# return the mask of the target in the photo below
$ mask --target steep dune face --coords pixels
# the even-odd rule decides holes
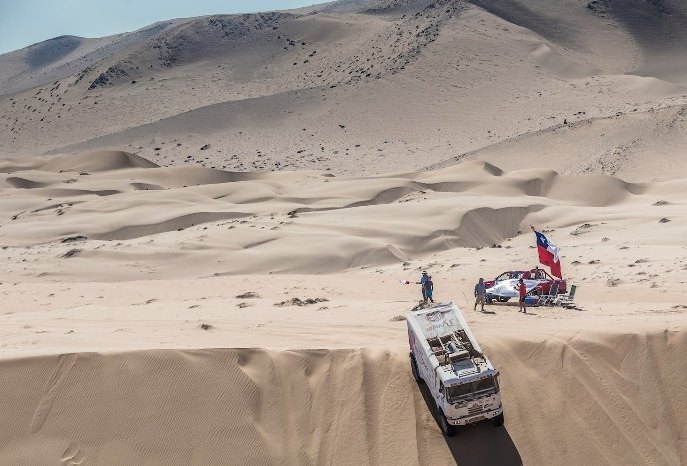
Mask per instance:
[[[571,337],[552,335],[540,341],[508,341],[495,343],[493,358],[504,374],[505,403],[514,403],[523,430],[530,436],[545,441],[528,443],[533,449],[520,449],[522,456],[530,455],[531,464],[544,464],[568,457],[561,464],[597,463],[602,459],[611,464],[679,464],[685,461],[686,450],[677,438],[686,427],[679,413],[686,400],[683,388],[685,381],[680,374],[684,369],[684,362],[675,357],[675,351],[687,344],[685,332],[665,332],[656,333],[611,334],[583,332]],[[518,433],[514,430],[512,436],[518,446]],[[529,406],[529,400],[538,407]]]
[[[0,433],[7,447],[0,454],[3,463],[29,458],[38,462],[53,462],[65,457],[95,464],[122,463],[208,464],[228,461],[246,464],[342,463],[349,464],[408,462],[417,463],[430,457],[447,462],[450,456],[417,390],[412,387],[404,355],[393,355],[387,352],[360,350],[285,352],[246,349],[240,350],[155,351],[117,355],[77,354],[0,363],[2,370],[17,386],[36,386],[36,391],[21,390],[23,397],[11,404],[28,408],[14,411]],[[10,406],[3,397],[3,408],[8,415]]]
[[[152,351],[117,354],[77,353],[55,356],[0,361],[6,395],[0,401],[6,422],[0,425],[1,463],[53,463],[60,460],[93,464],[131,463],[170,464],[205,464],[223,462],[285,464],[303,463],[372,464],[588,464],[604,460],[611,464],[679,464],[687,459],[684,442],[680,440],[687,425],[681,410],[687,401],[684,389],[687,366],[682,355],[687,348],[687,333],[675,332],[621,334],[584,332],[576,335],[557,334],[515,338],[484,337],[483,344],[500,372],[506,423],[503,429],[484,424],[462,429],[456,439],[444,440],[433,417],[435,410],[427,390],[415,384],[409,372],[407,353],[378,350],[330,350],[272,351],[263,349]]]

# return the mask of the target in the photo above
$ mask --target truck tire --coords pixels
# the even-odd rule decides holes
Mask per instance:
[[[416,360],[413,354],[411,352],[410,354],[410,360],[411,370],[413,377],[418,384],[424,383],[423,382],[423,380],[419,374],[419,370],[418,369]]]
[[[456,435],[457,431],[456,426],[449,424],[447,419],[442,410],[439,408],[439,425],[442,432],[446,437],[452,437]]]
[[[502,413],[498,415],[491,419],[492,424],[497,427],[502,426],[504,423],[504,414]]]

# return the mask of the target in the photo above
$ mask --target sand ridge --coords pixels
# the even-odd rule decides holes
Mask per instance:
[[[522,234],[532,222],[550,227],[568,227],[614,215],[620,220],[637,205],[645,206],[644,214],[635,213],[635,218],[669,218],[673,221],[659,226],[666,234],[675,235],[682,227],[685,180],[656,183],[630,183],[608,176],[562,176],[551,170],[528,170],[505,172],[485,162],[472,162],[435,171],[402,173],[372,177],[335,177],[323,172],[257,173],[244,174],[199,167],[158,167],[142,158],[122,152],[97,153],[19,159],[4,166],[2,245],[18,254],[60,256],[76,249],[74,260],[51,260],[21,264],[25,275],[58,277],[76,265],[84,268],[105,258],[130,260],[129,248],[141,260],[151,261],[144,275],[132,271],[134,277],[150,279],[177,276],[190,272],[180,265],[191,260],[196,273],[204,276],[255,273],[334,273],[361,267],[391,264],[457,248],[493,246]],[[91,275],[91,279],[106,279],[113,270],[103,270],[104,275]],[[561,213],[566,205],[575,210],[574,218]],[[212,263],[197,259],[215,253]],[[657,208],[650,205],[661,200],[666,204]],[[82,237],[80,241],[69,241],[74,236]],[[162,267],[155,273],[155,263]],[[300,247],[307,240],[308,248]]]
[[[486,338],[487,349],[502,373],[503,400],[508,412],[506,428],[495,434],[488,424],[467,429],[457,438],[445,440],[438,429],[426,391],[417,389],[407,369],[407,355],[381,350],[320,350],[279,352],[260,349],[153,351],[113,354],[77,353],[0,362],[7,388],[17,394],[12,400],[2,397],[3,412],[10,413],[0,432],[6,446],[0,453],[2,463],[20,463],[29,449],[34,460],[48,463],[61,456],[63,462],[98,464],[112,462],[186,464],[231,463],[310,464],[330,463],[345,464],[403,463],[408,464],[541,464],[545,463],[580,464],[587,462],[680,464],[686,453],[678,440],[686,425],[680,411],[686,401],[680,376],[687,368],[681,354],[687,341],[685,331],[622,335],[596,332],[579,333],[572,338],[551,335],[543,343],[537,338]]]

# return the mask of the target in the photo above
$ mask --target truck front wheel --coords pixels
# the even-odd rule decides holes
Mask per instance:
[[[439,423],[441,430],[444,435],[448,437],[452,437],[456,435],[457,431],[456,426],[449,424],[448,420],[441,409],[439,409]]]
[[[411,370],[413,377],[418,384],[422,383],[424,381],[423,380],[419,374],[419,369],[418,371],[417,363],[413,354],[411,352],[410,354],[410,358]]]
[[[504,414],[502,413],[498,415],[491,419],[492,424],[497,427],[502,426],[504,423]]]

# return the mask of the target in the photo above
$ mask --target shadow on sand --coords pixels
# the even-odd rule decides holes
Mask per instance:
[[[522,465],[522,459],[505,426],[495,427],[487,421],[468,426],[459,427],[457,434],[452,438],[444,437],[457,465],[462,466],[481,466],[490,465],[509,466]],[[438,410],[426,383],[421,383],[419,387],[424,400],[435,421],[438,419]]]

